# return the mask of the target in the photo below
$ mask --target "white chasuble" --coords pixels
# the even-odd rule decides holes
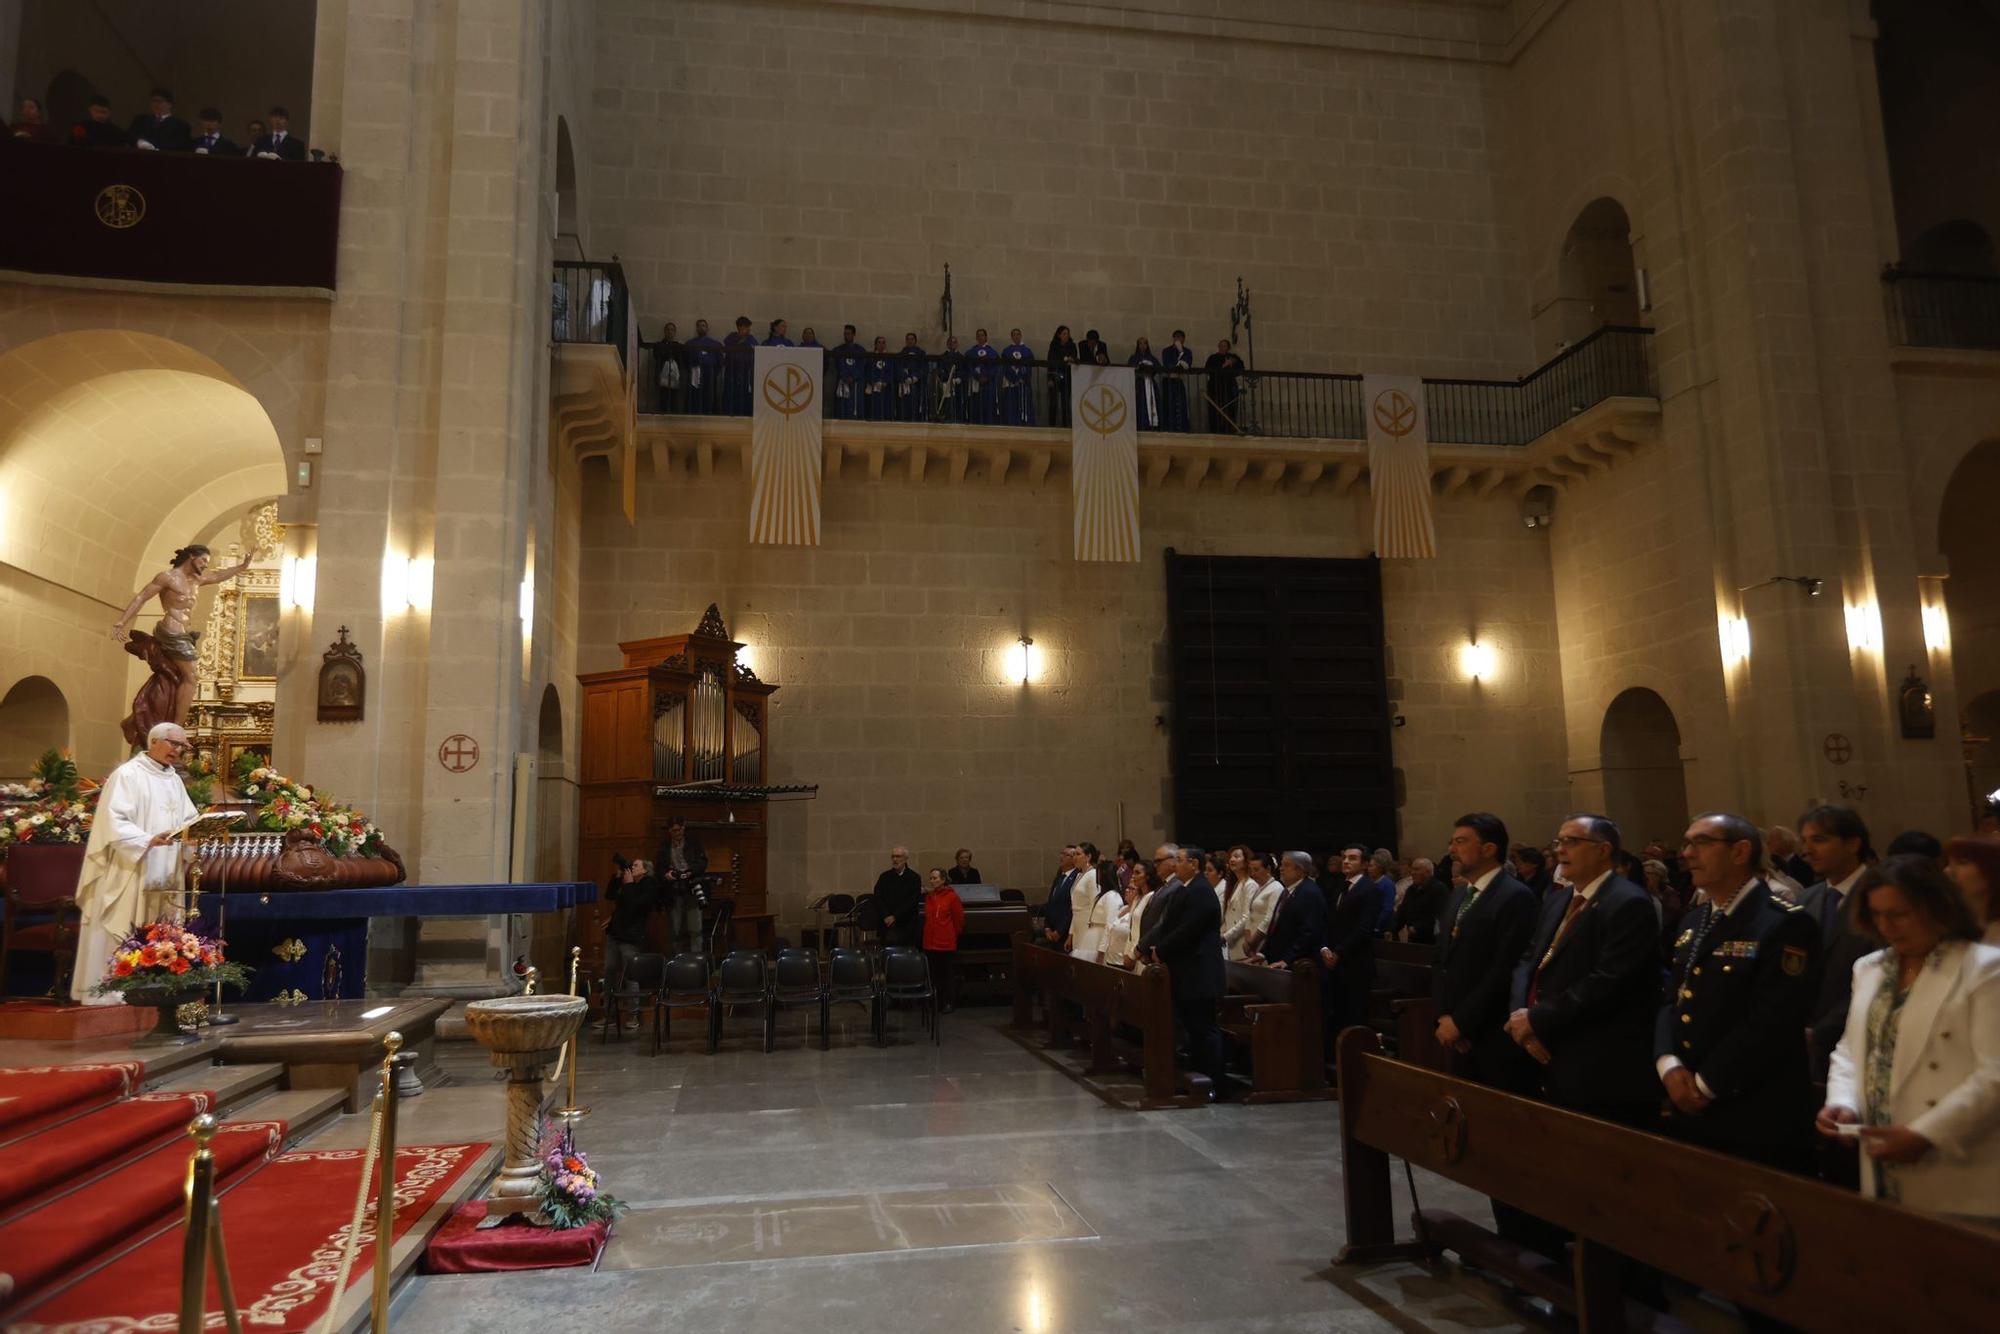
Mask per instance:
[[[141,753],[114,770],[105,781],[98,800],[77,893],[82,920],[70,991],[75,999],[87,1003],[118,1003],[119,997],[93,997],[90,990],[104,979],[113,950],[140,922],[146,907],[146,891],[178,886],[179,844],[149,847],[154,836],[174,832],[199,816],[178,771]]]

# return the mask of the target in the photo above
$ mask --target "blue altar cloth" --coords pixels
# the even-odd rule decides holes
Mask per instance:
[[[311,999],[321,999],[328,950],[338,951],[339,998],[358,999],[366,995],[367,919],[374,917],[449,917],[558,911],[596,902],[601,887],[590,881],[416,886],[318,891],[233,891],[224,896],[210,891],[197,896],[197,909],[208,929],[221,931],[227,939],[230,958],[254,969],[240,999],[266,1002],[282,991],[301,990]],[[296,961],[275,954],[277,945],[295,938],[306,950]]]

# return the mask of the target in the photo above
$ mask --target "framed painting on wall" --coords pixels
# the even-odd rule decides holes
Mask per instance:
[[[277,595],[252,593],[242,597],[236,676],[246,681],[275,681],[279,663],[279,601]]]

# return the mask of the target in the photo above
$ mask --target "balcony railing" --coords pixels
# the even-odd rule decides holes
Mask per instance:
[[[626,354],[628,292],[621,266],[616,262],[556,260],[554,266],[552,289],[552,341],[559,343],[598,344],[616,346],[623,360]]]
[[[1519,380],[1425,379],[1427,429],[1431,441],[1445,443],[1524,445],[1605,399],[1618,396],[1657,397],[1651,358],[1651,330],[1643,327],[1605,325]]]
[[[1901,346],[2000,350],[2000,278],[1963,275],[1907,273],[1892,265],[1882,272],[1885,307],[1892,342]]]
[[[828,350],[822,411],[826,419],[1026,427],[1068,427],[1070,369],[1040,361],[975,360],[964,357],[868,352],[857,362]],[[1522,445],[1611,395],[1655,396],[1648,329],[1607,325],[1521,380],[1425,380],[1430,439],[1437,442]],[[1361,375],[1249,370],[1232,375],[1151,368],[1139,376],[1139,430],[1358,441],[1365,437]],[[662,342],[641,344],[642,410],[669,414],[747,416],[751,412],[751,355]]]

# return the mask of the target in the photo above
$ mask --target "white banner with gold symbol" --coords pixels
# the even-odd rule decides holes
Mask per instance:
[[[1071,373],[1073,513],[1073,553],[1076,560],[1137,562],[1140,558],[1139,494],[1137,460],[1137,413],[1134,406],[1135,374],[1131,367],[1076,366]]]
[[[1436,547],[1423,387],[1419,378],[1400,376],[1368,376],[1363,388],[1374,521],[1374,548],[1379,557],[1435,557]]]
[[[749,541],[760,545],[819,545],[821,524],[823,351],[819,348],[759,347],[754,350],[754,394],[751,424]]]

